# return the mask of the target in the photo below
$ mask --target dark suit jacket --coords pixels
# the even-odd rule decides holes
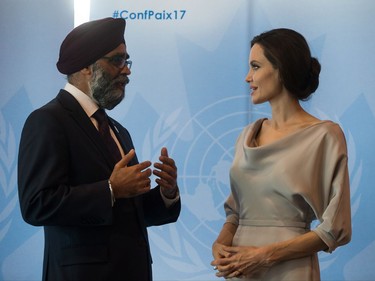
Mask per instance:
[[[170,208],[166,208],[160,194],[160,188],[156,187],[146,194],[130,199],[119,199],[112,208],[108,180],[115,164],[105,147],[96,129],[89,118],[74,97],[62,89],[57,97],[44,106],[30,114],[23,128],[19,150],[18,175],[19,196],[22,215],[25,221],[36,226],[44,226],[45,242],[43,273],[43,280],[121,280],[140,281],[152,279],[150,253],[146,227],[175,222],[179,216],[181,205],[179,201]],[[112,119],[114,130],[126,153],[134,146],[128,131],[117,122]],[[129,166],[138,163],[138,159],[133,159]]]

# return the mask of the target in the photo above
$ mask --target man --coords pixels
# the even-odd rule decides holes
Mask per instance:
[[[121,19],[105,18],[80,25],[71,31],[62,43],[57,67],[60,72],[67,75],[68,82],[55,98],[44,106],[30,114],[24,126],[20,143],[18,169],[19,197],[22,214],[25,221],[36,226],[44,226],[45,242],[43,273],[43,280],[126,280],[135,281],[152,280],[151,258],[146,227],[175,222],[179,215],[181,206],[177,184],[177,170],[174,160],[168,157],[167,148],[162,148],[159,163],[154,164],[155,169],[152,173],[150,160],[139,163],[128,131],[117,122],[106,115],[103,109],[113,109],[123,98],[131,66],[124,39],[125,21]],[[157,177],[157,187],[150,189],[150,177],[153,172]],[[100,111],[103,118],[98,117]]]

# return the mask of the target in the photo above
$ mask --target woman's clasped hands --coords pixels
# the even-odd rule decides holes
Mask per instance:
[[[251,246],[226,246],[219,243],[215,243],[213,247],[213,251],[214,259],[211,263],[212,266],[214,266],[214,270],[217,270],[216,277],[224,277],[225,279],[237,277],[237,278],[250,277],[255,277],[259,275],[264,273],[272,265],[267,257],[268,255],[264,248]]]

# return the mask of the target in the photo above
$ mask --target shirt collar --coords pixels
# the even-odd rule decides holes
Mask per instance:
[[[98,106],[90,97],[73,85],[69,83],[67,83],[64,88],[64,90],[70,93],[79,103],[88,116],[90,117],[97,111],[99,107]]]

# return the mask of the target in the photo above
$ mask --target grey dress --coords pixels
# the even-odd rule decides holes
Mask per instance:
[[[339,126],[331,121],[322,121],[299,130],[273,143],[258,147],[255,141],[255,137],[265,119],[260,119],[245,128],[237,140],[234,160],[230,171],[231,193],[224,205],[227,217],[226,221],[238,225],[233,241],[233,246],[241,246],[245,245],[260,246],[293,238],[310,231],[310,225],[312,221],[318,219],[320,223],[313,231],[327,244],[327,252],[332,252],[336,247],[348,243],[351,237],[351,221],[349,180],[347,164],[347,151],[345,138]],[[256,276],[239,279],[240,280],[289,280],[320,280],[320,272],[317,254],[303,258],[282,262]]]

